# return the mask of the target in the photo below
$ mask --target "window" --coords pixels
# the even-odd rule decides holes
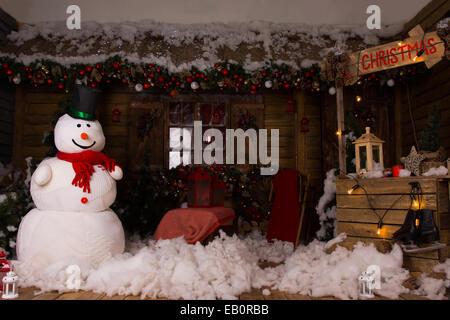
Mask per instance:
[[[215,128],[220,130],[225,136],[225,131],[228,126],[228,108],[227,104],[222,102],[216,103],[174,102],[169,104],[168,127],[169,138],[168,155],[168,164],[170,169],[181,164],[187,165],[193,163],[194,135],[194,121],[201,121],[202,125],[202,138],[205,131],[211,128]],[[213,139],[206,138],[202,145],[204,149]]]

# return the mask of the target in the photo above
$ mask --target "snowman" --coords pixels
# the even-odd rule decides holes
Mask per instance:
[[[19,261],[31,264],[34,268],[41,268],[50,264],[65,262],[74,264],[95,265],[116,254],[122,253],[124,249],[124,232],[120,220],[110,208],[116,198],[116,180],[120,180],[123,175],[122,169],[111,159],[101,152],[105,145],[105,138],[101,125],[95,118],[95,110],[99,98],[100,90],[87,87],[75,86],[73,94],[72,105],[68,113],[59,118],[54,130],[54,139],[58,152],[56,157],[44,159],[38,166],[31,178],[30,191],[36,208],[30,211],[21,221],[17,238],[17,255]]]

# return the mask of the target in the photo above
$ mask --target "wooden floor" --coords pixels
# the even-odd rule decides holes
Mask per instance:
[[[125,295],[107,296],[102,293],[97,293],[85,291],[82,291],[66,293],[50,292],[38,294],[39,290],[36,288],[19,288],[19,298],[14,300],[141,300],[141,296],[130,296],[132,295],[124,296]],[[262,290],[255,290],[251,292],[241,294],[239,298],[241,300],[340,300],[334,297],[321,297],[319,298],[271,290],[271,294],[266,296],[262,294]],[[408,294],[400,295],[400,300],[426,300],[425,298]],[[387,298],[376,296],[374,300],[389,300]],[[166,299],[154,299],[146,298],[143,300],[168,300]]]

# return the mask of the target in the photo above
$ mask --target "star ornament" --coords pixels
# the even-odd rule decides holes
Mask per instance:
[[[418,153],[415,147],[416,146],[412,146],[411,150],[408,156],[404,157],[401,158],[401,162],[404,163],[405,169],[406,169],[418,176],[420,175],[420,163],[425,159],[425,155]]]

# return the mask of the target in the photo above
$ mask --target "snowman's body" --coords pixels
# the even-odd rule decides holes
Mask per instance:
[[[116,197],[116,182],[106,170],[99,165],[94,165],[95,171],[91,178],[90,186],[91,192],[86,194],[81,188],[71,185],[75,174],[71,163],[54,157],[44,160],[39,166],[47,165],[51,168],[52,178],[48,183],[42,186],[36,183],[35,179],[32,179],[30,189],[34,203],[37,209],[42,210],[67,211],[88,212],[94,212],[103,211],[109,208],[113,203]]]
[[[120,221],[110,207],[116,198],[116,180],[122,179],[122,170],[117,165],[112,172],[100,165],[93,165],[94,171],[90,177],[90,192],[72,184],[75,174],[72,163],[55,157],[46,159],[40,163],[32,177],[30,191],[36,207],[23,218],[20,225],[17,238],[17,255],[19,260],[31,264],[37,268],[41,268],[53,263],[64,261],[70,261],[81,263],[96,264],[111,256],[123,252],[124,248],[124,232]],[[105,140],[101,126],[97,121],[89,121],[71,118],[68,114],[59,119],[55,129],[55,143],[59,151],[75,154],[88,150],[99,152],[104,148]]]

